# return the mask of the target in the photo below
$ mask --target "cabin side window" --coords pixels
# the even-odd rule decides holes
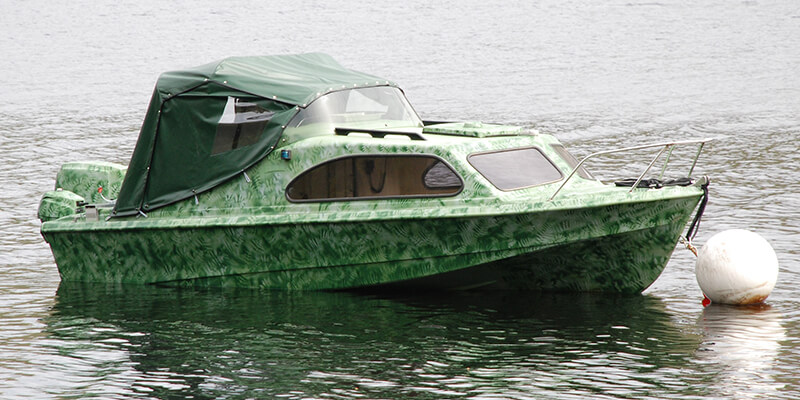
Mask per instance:
[[[458,194],[463,187],[463,181],[448,165],[436,157],[411,155],[397,155],[393,156],[356,156],[336,159],[314,167],[300,175],[289,184],[286,191],[287,197],[292,201],[320,201],[383,198],[450,196]]]
[[[520,189],[553,182],[562,179],[562,173],[538,148],[520,148],[510,150],[473,154],[468,157],[469,163],[482,175],[498,189],[506,191]]]
[[[266,110],[255,103],[244,101],[243,99],[232,97],[228,97],[226,105],[218,123],[214,142],[211,154],[213,155],[225,152],[257,143],[267,124],[274,114],[274,112]]]

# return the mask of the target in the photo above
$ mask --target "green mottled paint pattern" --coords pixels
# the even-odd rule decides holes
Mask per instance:
[[[702,192],[697,187],[672,187],[655,190],[619,188],[576,177],[554,201],[546,201],[558,184],[549,184],[508,192],[497,190],[467,163],[469,153],[521,147],[539,147],[566,176],[570,167],[549,148],[558,141],[547,135],[524,135],[477,138],[427,134],[425,141],[332,136],[311,137],[291,144],[292,161],[281,160],[277,151],[247,171],[247,179],[242,174],[207,192],[141,216],[88,221],[78,215],[44,223],[41,231],[51,246],[63,280],[222,286],[243,286],[298,290],[350,288],[406,281],[417,286],[460,288],[477,286],[538,289],[641,292],[659,276]],[[444,158],[463,179],[465,186],[458,196],[303,203],[290,203],[284,194],[288,183],[302,172],[325,161],[355,154],[429,154]]]
[[[86,202],[93,203],[104,203],[103,196],[110,199],[116,198],[120,188],[127,169],[124,165],[100,161],[89,161],[87,162],[71,162],[62,165],[57,175],[55,185],[55,189],[62,189],[70,191],[84,198]],[[102,188],[102,195],[97,189]]]
[[[49,221],[72,215],[77,217],[76,213],[77,209],[77,203],[85,201],[85,199],[71,191],[59,190],[55,190],[46,192],[40,201],[38,209],[38,218],[43,221]]]
[[[39,203],[38,216],[41,221],[48,221],[58,219],[67,216],[78,217],[79,210],[78,203],[88,203],[92,204],[107,203],[106,199],[115,198],[118,193],[127,168],[118,164],[100,161],[87,161],[85,162],[70,162],[62,165],[56,177],[55,190],[46,192]]]

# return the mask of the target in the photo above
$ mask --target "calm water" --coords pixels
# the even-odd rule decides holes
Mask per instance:
[[[274,2],[224,3],[205,1],[165,2],[0,2],[0,72],[0,315],[0,398],[579,398],[800,398],[800,303],[795,293],[800,281],[800,198],[794,194],[798,183],[800,115],[800,7],[795,1],[605,1],[478,2]],[[380,297],[345,293],[282,293],[62,284],[35,217],[38,198],[51,187],[60,163],[82,158],[128,163],[154,82],[161,72],[205,63],[225,56],[287,53],[324,50],[348,66],[399,81],[424,118],[514,122],[555,134],[578,155],[633,144],[699,137],[721,137],[701,159],[699,171],[713,177],[712,198],[696,242],[700,245],[714,233],[734,227],[755,230],[770,241],[778,254],[782,272],[767,306],[758,308],[701,307],[692,254],[679,248],[661,278],[642,296],[620,298],[585,295],[514,294]],[[622,159],[604,159],[590,166],[598,176],[612,179],[638,166]]]

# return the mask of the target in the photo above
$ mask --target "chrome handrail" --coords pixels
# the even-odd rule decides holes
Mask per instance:
[[[621,152],[661,147],[661,149],[643,172],[639,176],[629,192],[633,191],[643,179],[664,152],[669,151],[665,161],[659,178],[662,178],[665,171],[674,147],[680,145],[698,144],[698,148],[687,177],[691,177],[705,143],[715,140],[715,138],[706,138],[697,140],[679,141],[637,146],[623,148],[603,151],[593,153],[585,157],[574,167],[572,171],[548,200],[552,201],[556,196],[566,185],[587,160],[597,156]]]

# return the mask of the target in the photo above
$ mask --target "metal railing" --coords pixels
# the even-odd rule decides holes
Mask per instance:
[[[715,138],[705,138],[707,139],[670,142],[630,147],[604,151],[593,153],[583,158],[573,169],[573,170],[548,200],[552,201],[571,179],[587,160],[597,156],[615,153],[645,149],[652,148],[661,148],[660,150],[646,168],[639,176],[631,188],[630,193],[635,189],[663,154],[668,152],[658,179],[662,179],[675,146],[696,144],[698,147],[687,177],[691,177],[705,143],[715,140]]]

